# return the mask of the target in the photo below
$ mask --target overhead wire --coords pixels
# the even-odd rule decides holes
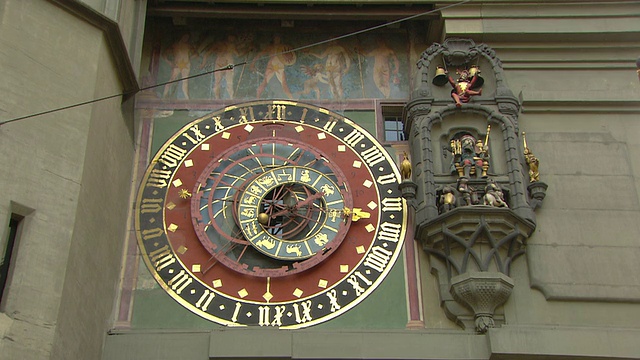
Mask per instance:
[[[241,62],[227,65],[223,67],[210,70],[177,79],[142,87],[134,91],[120,93],[97,98],[73,104],[26,115],[10,119],[0,122],[0,126],[10,123],[35,117],[66,110],[90,104],[115,98],[122,96],[132,95],[142,91],[150,90],[159,87],[208,75],[216,72],[231,70],[239,66],[246,65],[248,61]],[[464,0],[459,2],[434,9],[424,12],[374,26],[335,37],[294,48],[278,53],[263,55],[254,59],[254,61],[289,53],[297,52],[306,49],[373,31],[379,29],[411,20],[438,12],[442,10],[453,8],[477,0]]]

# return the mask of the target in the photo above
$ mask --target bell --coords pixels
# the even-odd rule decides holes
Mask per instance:
[[[436,72],[436,74],[432,81],[433,84],[437,86],[441,86],[445,85],[448,81],[447,75],[446,74],[446,70],[442,67],[437,67]]]
[[[469,75],[470,79],[473,79],[473,77],[477,77],[472,88],[475,89],[482,87],[483,83],[484,83],[484,79],[479,75],[481,71],[480,70],[477,66],[474,65],[469,68]]]

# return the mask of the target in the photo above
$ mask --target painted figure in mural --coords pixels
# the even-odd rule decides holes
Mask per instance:
[[[312,66],[301,65],[300,70],[310,77],[310,78],[304,81],[303,86],[303,91],[295,93],[298,95],[308,95],[313,92],[317,100],[321,100],[321,91],[319,85],[321,83],[328,84],[329,82],[324,72],[324,65],[317,63]]]
[[[173,90],[176,80],[180,79],[184,79],[189,76],[191,68],[191,58],[195,56],[195,50],[189,41],[189,34],[185,34],[165,52],[163,52],[163,57],[167,62],[171,64],[172,68],[170,77],[168,81],[169,83],[164,86],[163,97],[168,97]],[[183,94],[186,100],[189,98],[189,94],[188,79],[180,81]]]
[[[451,92],[451,96],[454,100],[457,107],[461,107],[463,103],[467,103],[472,96],[481,95],[482,93],[482,89],[477,90],[473,90],[473,89],[478,78],[477,76],[471,76],[469,70],[465,69],[458,69],[456,72],[459,76],[457,80],[454,80],[449,74],[448,80],[453,88]]]
[[[236,37],[232,35],[229,35],[226,41],[221,41],[205,46],[202,61],[200,65],[200,69],[205,68],[208,64],[209,57],[216,56],[212,70],[219,70],[214,72],[213,73],[214,78],[213,91],[214,99],[220,99],[220,93],[222,86],[222,81],[224,78],[227,93],[230,99],[234,98],[234,69],[222,70],[226,66],[235,64],[235,59],[241,55],[236,47]]]
[[[268,56],[269,58],[263,76],[263,80],[257,90],[257,98],[260,98],[262,94],[271,80],[275,76],[281,85],[283,91],[288,98],[294,98],[287,84],[285,72],[285,67],[295,64],[296,60],[296,53],[291,51],[291,47],[281,43],[281,38],[279,35],[275,35],[271,44],[265,47],[261,52],[257,54],[250,66],[251,70],[255,70],[255,63],[264,56]]]
[[[492,179],[488,177],[487,181],[487,185],[485,187],[484,204],[495,207],[508,207],[504,199],[504,195],[502,190],[498,184]]]
[[[393,77],[393,83],[397,84],[399,80],[398,76],[400,65],[399,61],[394,51],[390,48],[382,37],[378,37],[376,41],[377,45],[377,48],[364,55],[367,57],[374,57],[373,74],[373,79],[376,86],[386,99],[391,97],[391,89],[392,75]]]
[[[320,59],[326,59],[324,67],[325,75],[330,87],[331,94],[334,99],[344,99],[344,90],[342,84],[342,78],[349,70],[351,66],[351,59],[346,49],[336,41],[331,41],[326,49],[321,54],[309,53],[311,55]]]

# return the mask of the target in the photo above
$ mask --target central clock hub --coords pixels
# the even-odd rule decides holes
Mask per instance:
[[[325,252],[338,247],[344,236],[350,221],[343,221],[342,213],[345,206],[345,200],[339,187],[328,176],[313,168],[298,166],[281,166],[263,173],[248,183],[240,198],[238,209],[239,225],[246,239],[260,252],[272,258],[284,260],[303,260],[321,252]],[[266,221],[260,221],[260,215],[266,215]]]

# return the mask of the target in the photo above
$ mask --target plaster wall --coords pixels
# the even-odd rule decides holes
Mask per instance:
[[[98,358],[112,307],[119,270],[122,240],[125,229],[131,162],[133,152],[131,122],[123,117],[119,97],[110,101],[83,106],[0,125],[0,184],[0,248],[4,249],[10,214],[25,215],[12,261],[11,277],[0,306],[0,359]],[[121,92],[121,87],[102,30],[71,14],[49,1],[9,0],[2,4],[0,23],[0,71],[1,77],[0,122]]]

